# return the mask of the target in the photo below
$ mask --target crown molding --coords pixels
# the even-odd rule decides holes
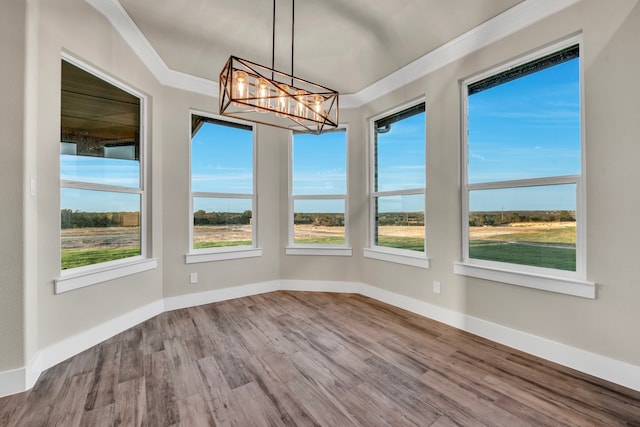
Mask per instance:
[[[184,90],[217,97],[218,87],[217,82],[170,69],[122,6],[118,0],[85,0],[99,12],[103,14],[139,58],[162,85]]]
[[[473,52],[485,47],[522,29],[577,3],[582,0],[526,0],[454,39],[383,78],[356,93],[340,95],[341,108],[357,108],[406,85]],[[198,77],[170,69],[127,13],[118,0],[86,0],[90,5],[103,14],[162,85],[206,95],[216,97],[218,92],[218,82]]]

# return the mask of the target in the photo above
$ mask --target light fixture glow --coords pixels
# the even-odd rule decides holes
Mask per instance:
[[[318,134],[324,131],[338,127],[338,92],[323,86],[293,76],[293,26],[294,20],[292,16],[292,37],[291,74],[275,70],[273,62],[275,47],[275,0],[274,0],[272,60],[271,68],[231,55],[220,73],[219,84],[219,111],[221,115],[233,117],[264,124],[299,131],[304,130]],[[292,15],[295,8],[295,0],[292,1]]]

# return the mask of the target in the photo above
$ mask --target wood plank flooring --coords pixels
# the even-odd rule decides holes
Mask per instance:
[[[296,425],[305,426],[595,426],[640,425],[640,393],[568,369],[359,295],[297,292],[275,292],[161,314],[45,371],[31,391],[0,399],[0,426],[271,426]]]

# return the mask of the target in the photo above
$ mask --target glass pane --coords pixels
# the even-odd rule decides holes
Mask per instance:
[[[60,159],[61,179],[91,183],[140,188],[140,120],[141,102],[139,98],[69,63],[62,61],[61,100],[61,128]]]
[[[252,245],[253,241],[252,234],[252,199],[222,198],[212,198],[194,197],[193,202],[194,218],[193,245],[194,249],[230,246],[243,246]]]
[[[405,195],[378,197],[376,199],[376,212],[375,235],[374,237],[375,245],[386,247],[419,251],[424,251],[424,238],[425,234],[424,221],[424,194],[418,194],[416,195]]]
[[[576,267],[576,184],[471,191],[469,195],[469,258],[575,271]]]
[[[389,191],[405,189],[417,189],[425,187],[425,155],[426,135],[425,112],[421,112],[392,123],[388,123],[376,129],[375,154],[376,161],[375,170],[375,191]]]
[[[345,213],[345,203],[344,199],[329,199],[325,200],[294,200],[294,243],[311,244],[345,244],[344,211]]]
[[[253,194],[253,138],[252,131],[244,128],[207,121],[199,116],[193,117],[203,119],[193,131],[191,147],[191,183],[193,192],[207,192]]]
[[[61,188],[61,270],[141,255],[140,210],[141,198],[140,194],[134,194]]]
[[[468,96],[468,183],[488,182],[580,174],[580,109],[579,60],[577,58]]]
[[[61,180],[67,180],[110,185],[114,185],[135,188],[140,188],[140,162],[137,160],[129,160],[101,157],[61,154],[60,159],[60,164]],[[63,145],[67,145],[71,143],[63,143]]]
[[[320,195],[346,194],[346,131],[336,131],[319,135],[311,134],[293,134],[293,149],[292,178],[294,195]]]

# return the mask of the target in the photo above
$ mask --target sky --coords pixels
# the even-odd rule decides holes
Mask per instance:
[[[574,59],[547,69],[469,96],[468,101],[468,176],[469,184],[580,174],[580,130],[579,59]],[[522,189],[473,191],[470,197],[470,211],[515,210],[576,210],[576,189],[575,184]]]
[[[579,60],[575,59],[472,95],[468,99],[468,120],[469,134],[468,167],[470,184],[488,182],[580,174],[580,155]],[[195,198],[193,210],[242,212],[251,208],[251,195],[253,191],[253,137],[251,131],[206,122],[192,140],[192,191],[237,194],[237,198],[223,197],[216,199]],[[345,195],[347,183],[346,132],[333,132],[321,135],[295,134],[293,145],[293,190],[295,195]],[[425,112],[391,124],[391,131],[378,134],[378,191],[424,188],[425,182]],[[557,185],[534,188],[472,191],[470,195],[470,211],[513,210],[576,210],[576,185]],[[136,188],[139,186],[139,161],[61,154],[61,179]],[[62,189],[62,208],[92,212],[139,211],[139,196],[82,190]],[[415,195],[381,197],[378,204],[381,212],[424,210],[424,198]],[[295,209],[300,212],[344,212],[344,200],[338,197],[330,200],[318,201],[296,200]],[[426,147],[438,141],[426,141]]]
[[[426,180],[426,144],[426,113],[422,112],[391,124],[389,131],[377,134],[377,178],[376,187],[378,192],[399,190],[424,189]],[[378,213],[424,211],[424,195],[407,195],[381,196],[378,199]]]

